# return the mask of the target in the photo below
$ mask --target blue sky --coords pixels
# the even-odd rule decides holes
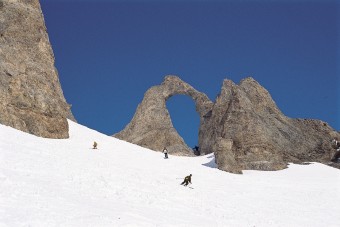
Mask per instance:
[[[340,4],[336,1],[292,1],[142,1],[79,1],[42,0],[41,3],[63,90],[68,103],[72,104],[72,111],[79,123],[109,135],[121,131],[131,119],[146,90],[152,86],[161,83],[165,75],[172,74],[179,76],[198,90],[205,92],[213,101],[220,90],[223,79],[228,78],[237,83],[243,78],[251,76],[267,89],[282,112],[289,117],[318,119],[328,122],[335,130],[340,130],[339,112],[340,102],[339,82],[340,78],[339,21]],[[191,99],[184,96],[174,96],[167,103],[174,126],[190,147],[197,144],[199,118]]]

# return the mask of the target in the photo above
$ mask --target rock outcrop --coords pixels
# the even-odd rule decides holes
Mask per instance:
[[[290,119],[282,114],[266,89],[261,86],[252,78],[247,78],[238,85],[229,80],[225,80],[222,87],[221,92],[215,102],[210,119],[210,126],[205,133],[205,135],[210,144],[204,144],[208,147],[212,147],[216,157],[216,162],[219,163],[220,153],[228,153],[235,159],[237,166],[233,160],[225,162],[218,168],[238,170],[241,169],[276,170],[281,169],[286,167],[288,162],[300,163],[307,162],[319,162],[328,163],[334,151],[331,147],[330,142],[332,138],[340,136],[327,123],[317,120]],[[232,142],[232,148],[228,150],[222,150],[214,149],[214,144],[221,140],[221,138]]]
[[[215,153],[215,161],[219,169],[234,173],[241,173],[244,169],[263,170],[277,170],[285,168],[289,162],[299,163],[312,162],[319,162],[328,164],[334,152],[330,142],[334,138],[339,138],[340,134],[334,130],[325,122],[319,120],[293,119],[287,117],[279,110],[268,91],[251,78],[244,79],[238,86],[229,80],[225,80],[220,93],[216,99],[215,103],[211,102],[205,94],[198,91],[175,76],[167,76],[162,84],[151,88],[147,91],[132,120],[123,131],[115,135],[115,137],[158,151],[165,146],[169,147],[170,153],[182,155],[191,155],[192,151],[187,146],[172,125],[165,103],[172,95],[183,94],[191,96],[196,104],[196,109],[200,116],[199,143],[201,154]]]
[[[197,91],[191,86],[175,76],[167,76],[162,84],[151,88],[146,92],[142,101],[139,105],[131,122],[120,132],[114,135],[115,137],[153,150],[160,151],[166,146],[169,153],[170,154],[193,156],[192,150],[186,145],[182,137],[177,132],[173,125],[168,111],[166,107],[166,102],[171,96],[179,94],[188,95],[195,101],[196,107],[196,111],[200,114],[201,123],[199,137],[204,135],[200,132],[205,132],[204,115],[209,112],[213,104],[206,95]]]
[[[54,57],[47,33],[41,8],[38,0],[0,0],[0,123],[38,136],[52,138],[68,138],[68,124],[66,118],[74,120],[70,107],[66,102],[61,89],[57,71],[54,65]]]

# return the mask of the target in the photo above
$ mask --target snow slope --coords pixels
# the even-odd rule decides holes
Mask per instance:
[[[245,171],[242,176],[220,171],[214,167],[213,155],[198,157],[175,157],[170,155],[169,159],[163,159],[163,154],[146,149],[102,134],[70,121],[70,139],[58,140],[40,138],[0,124],[0,226],[243,226],[340,226],[340,170],[316,163],[309,165],[291,165],[288,169],[273,172]],[[184,177],[192,172],[193,189],[179,185]],[[98,150],[91,149],[94,140],[98,142]]]

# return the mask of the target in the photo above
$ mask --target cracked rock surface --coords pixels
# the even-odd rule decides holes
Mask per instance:
[[[39,1],[35,0],[0,0],[0,123],[41,137],[54,138],[68,138],[68,127],[67,118],[75,120],[70,110],[70,105],[67,104],[62,91],[57,71],[54,65],[54,55],[50,44]]]

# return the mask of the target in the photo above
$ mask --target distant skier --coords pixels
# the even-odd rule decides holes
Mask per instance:
[[[164,147],[163,152],[165,156],[165,157],[163,158],[168,159],[168,152],[166,148],[167,147]]]
[[[97,149],[97,142],[94,141],[93,145],[93,149]]]
[[[190,174],[190,175],[185,177],[183,182],[180,184],[186,186],[190,183],[191,185],[192,183],[191,182],[191,178],[192,174]]]
[[[340,142],[335,139],[333,139],[332,142],[332,144],[336,145],[334,146],[336,150],[336,151],[331,160],[333,162],[337,162],[340,157]]]
[[[198,146],[196,145],[193,149],[195,155],[199,156],[200,155],[200,151]]]

